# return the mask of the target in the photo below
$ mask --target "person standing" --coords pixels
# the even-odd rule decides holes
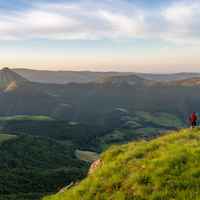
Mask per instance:
[[[193,128],[197,126],[197,116],[195,112],[192,112],[192,113],[189,118],[189,123],[190,121],[191,128]]]

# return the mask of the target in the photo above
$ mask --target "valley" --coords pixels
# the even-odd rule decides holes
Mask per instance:
[[[148,141],[161,135],[166,132],[183,128],[188,126],[187,121],[187,116],[194,108],[198,113],[200,110],[199,103],[200,95],[197,91],[200,87],[198,78],[179,80],[165,81],[145,79],[134,74],[110,76],[97,81],[84,83],[71,83],[65,84],[33,82],[17,74],[12,70],[7,68],[0,71],[0,160],[1,158],[0,171],[1,182],[0,199],[5,200],[38,200],[45,196],[56,193],[72,183],[77,183],[86,177],[91,163],[98,158],[100,154],[108,149],[113,145],[121,145],[133,141],[143,140]]]

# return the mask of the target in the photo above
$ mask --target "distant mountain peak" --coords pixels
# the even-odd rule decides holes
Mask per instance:
[[[11,70],[7,67],[5,67],[1,69],[3,70],[1,71],[7,71]]]
[[[0,89],[2,89],[6,91],[10,91],[10,89],[11,87],[13,91],[13,88],[16,89],[19,84],[26,82],[28,82],[28,80],[18,74],[10,69],[6,67],[1,70],[0,71]],[[9,90],[6,89],[9,87]],[[13,87],[14,85],[16,87]]]

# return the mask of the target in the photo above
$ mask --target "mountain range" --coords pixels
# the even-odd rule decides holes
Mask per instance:
[[[103,72],[81,71],[56,71],[38,70],[34,70],[22,68],[17,68],[19,69],[14,69],[12,70],[27,79],[34,82],[64,84],[72,82],[79,83],[85,83],[99,81],[106,78],[114,76],[119,76],[136,75],[142,78],[150,80],[164,81],[179,80],[188,79],[196,77],[200,77],[200,73],[186,73],[164,74],[160,74],[144,73],[122,72]]]
[[[162,81],[148,80],[135,75],[105,77],[99,81],[84,83],[72,83],[64,84],[46,83],[32,82],[13,71],[7,68],[0,71],[0,80],[3,84],[1,86],[2,90],[0,98],[0,112],[2,116],[23,115],[46,115],[70,121],[98,124],[104,124],[104,117],[118,108],[124,109],[131,113],[138,111],[155,112],[165,112],[177,115],[183,117],[193,110],[200,111],[199,103],[200,95],[197,91],[199,87],[199,82],[200,78],[195,78],[183,80],[167,81]]]

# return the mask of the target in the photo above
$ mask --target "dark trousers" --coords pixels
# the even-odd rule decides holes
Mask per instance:
[[[196,121],[192,121],[194,122],[191,122],[192,127],[196,127],[197,124]]]

